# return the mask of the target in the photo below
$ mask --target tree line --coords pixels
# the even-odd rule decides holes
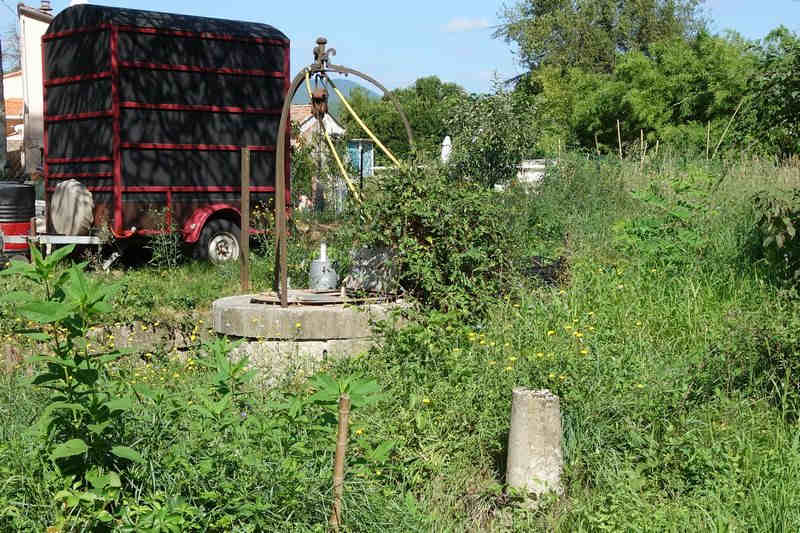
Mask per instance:
[[[761,40],[749,40],[734,31],[712,34],[703,0],[519,0],[501,11],[501,23],[494,36],[508,43],[527,72],[517,78],[499,83],[494,94],[469,94],[461,87],[434,77],[420,78],[413,86],[392,91],[408,115],[420,150],[436,154],[444,136],[461,137],[464,143],[483,133],[481,124],[522,135],[528,144],[524,156],[533,157],[568,148],[606,154],[639,150],[643,142],[652,147],[659,143],[689,155],[708,155],[733,149],[783,157],[795,155],[800,147],[800,36],[784,27],[778,27]],[[352,104],[392,150],[403,156],[409,151],[402,123],[388,100],[372,100],[356,92]],[[494,122],[469,117],[471,112],[490,113]],[[348,116],[342,116],[346,126],[359,129]]]

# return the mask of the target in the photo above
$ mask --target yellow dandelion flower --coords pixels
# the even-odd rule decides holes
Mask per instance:
[[[564,328],[565,330],[569,331],[573,329],[571,325],[565,325]]]
[[[555,331],[553,330],[548,330],[547,333],[548,336],[552,336],[555,335]]]
[[[300,322],[297,322],[295,325],[296,328],[299,329],[303,326],[302,325]]]
[[[559,290],[558,293],[560,295],[562,295],[566,294],[566,291],[562,289],[563,290]]]
[[[358,428],[355,432],[356,435],[360,435],[363,434],[363,430],[362,428]]]
[[[514,370],[512,366],[508,366],[503,370],[508,371]]]
[[[583,333],[576,331],[575,333],[574,331],[574,335],[576,338],[580,338],[583,337]]]
[[[588,349],[584,349],[580,350],[580,352],[582,355],[587,355],[589,352],[589,350]]]
[[[513,363],[514,362],[517,360],[517,357],[512,357],[514,356],[510,357],[509,356],[508,360]]]
[[[642,322],[640,321],[636,321],[636,326],[642,326]]]
[[[556,376],[556,374],[551,372],[549,375],[550,380],[551,379],[554,379]]]
[[[641,389],[645,388],[644,387],[644,385],[640,383],[636,385],[636,388]]]
[[[422,401],[423,404],[428,404],[430,403],[430,399],[426,397],[427,398],[423,398]]]
[[[562,374],[562,375],[559,376],[559,378],[562,382],[563,381],[566,379],[566,376]]]
[[[504,342],[504,347],[510,347],[510,343],[506,342],[505,344]]]
[[[590,331],[595,331],[595,328],[593,326],[589,326],[587,329]]]
[[[544,355],[544,353],[543,352],[539,352],[535,355],[538,357],[543,357]]]

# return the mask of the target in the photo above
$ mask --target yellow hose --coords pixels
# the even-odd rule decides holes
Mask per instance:
[[[325,76],[335,92],[349,112],[360,126],[395,165],[400,166],[399,162],[395,157],[381,142],[367,126],[353,109],[349,103],[338,89],[331,79]]]
[[[357,202],[361,204],[361,200],[360,195],[350,179],[326,129],[322,120],[319,120],[321,129],[327,142],[328,146],[351,193]],[[306,70],[305,77],[305,82],[309,97],[311,99],[312,95],[309,78],[309,72]]]

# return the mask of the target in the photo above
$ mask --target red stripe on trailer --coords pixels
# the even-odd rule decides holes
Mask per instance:
[[[164,110],[185,111],[194,111],[207,112],[230,113],[253,114],[266,115],[280,115],[281,109],[257,108],[247,108],[231,106],[199,105],[177,104],[154,104],[138,102],[126,101],[120,104],[121,108],[130,109]]]
[[[160,150],[186,150],[209,151],[240,151],[242,147],[238,145],[222,145],[200,144],[182,144],[160,143],[135,143],[127,142],[120,145],[122,149]],[[275,146],[251,146],[249,150],[257,152],[275,152]]]
[[[114,181],[113,190],[114,194],[113,203],[114,221],[112,233],[117,237],[126,236],[123,229],[122,182],[121,149],[120,114],[120,105],[119,86],[120,82],[118,48],[119,29],[114,25],[111,29],[110,42],[110,55],[112,78],[111,88],[112,106],[113,128],[112,154],[113,164],[113,177]]]
[[[208,32],[195,32],[183,30],[175,30],[147,27],[140,27],[121,25],[117,27],[119,31],[129,33],[134,33],[160,35],[195,38],[207,40],[215,40],[241,42],[259,44],[265,44],[277,46],[287,46],[288,42],[282,39],[278,39],[231,35],[229,34],[220,34]]]
[[[236,75],[261,77],[284,78],[285,74],[283,72],[269,71],[261,69],[244,69],[224,67],[207,67],[191,65],[154,63],[139,61],[120,61],[120,68],[134,69],[157,70],[185,72],[191,72]]]
[[[46,123],[43,128],[43,138],[42,159],[44,187],[46,191],[48,187],[48,180],[47,175],[49,171],[48,154],[49,145],[48,130]],[[42,78],[43,80],[47,79],[45,69],[45,44],[46,40],[43,35],[41,43]],[[43,109],[42,111],[43,117],[47,117],[47,85],[43,83]],[[22,152],[24,154],[25,149],[23,145]]]
[[[113,118],[113,111],[96,111],[94,112],[87,112],[70,114],[56,115],[49,116],[45,115],[44,121],[47,123],[69,121],[82,120],[98,118]]]
[[[111,162],[113,158],[106,156],[100,156],[96,157],[88,157],[66,158],[49,158],[45,161],[50,164],[59,164],[82,163]]]
[[[226,186],[131,186],[123,188],[123,192],[128,193],[192,193],[196,192],[200,193],[219,192],[239,192],[242,187]],[[249,191],[257,193],[274,193],[276,189],[272,186],[251,186]],[[115,192],[115,186],[90,186],[86,188],[93,192]],[[47,187],[46,192],[55,192],[55,187]]]
[[[98,25],[72,29],[45,35],[43,36],[42,41],[48,41],[68,37],[79,34],[98,32],[107,30],[113,26],[109,23],[106,23]]]
[[[291,197],[291,182],[290,177],[291,173],[290,168],[291,148],[290,144],[291,134],[291,120],[287,120],[286,127],[285,158],[284,164],[285,190],[285,202],[288,207],[292,206]],[[289,98],[288,93],[291,85],[290,76],[290,48],[288,40],[285,45],[284,55],[285,63],[284,67],[285,71],[285,93],[284,98]]]
[[[87,81],[108,78],[112,77],[110,70],[97,73],[76,75],[49,79],[44,81],[44,86],[48,87],[69,84]]]
[[[72,173],[66,172],[68,173],[49,173],[48,176],[49,179],[56,179],[79,178],[108,178],[113,177],[113,172],[94,172]]]
[[[180,193],[203,192],[240,192],[241,186],[130,186],[124,188],[124,192],[135,193],[163,192]],[[250,188],[251,192],[274,192],[275,188],[271,186],[255,186]]]

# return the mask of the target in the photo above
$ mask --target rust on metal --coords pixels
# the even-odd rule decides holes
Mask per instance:
[[[335,48],[327,48],[327,38],[321,37],[316,40],[316,46],[313,50],[314,62],[300,71],[294,79],[287,92],[282,109],[276,150],[275,197],[276,264],[274,282],[274,290],[282,307],[288,307],[289,303],[288,287],[287,240],[287,210],[284,185],[286,177],[285,167],[286,155],[286,139],[290,108],[292,99],[307,75],[323,74],[334,72],[345,76],[354,75],[370,83],[381,90],[384,96],[388,98],[398,112],[404,125],[410,146],[414,148],[414,141],[410,123],[394,95],[379,82],[370,76],[351,68],[330,63],[330,57],[336,54]],[[327,100],[324,105],[327,109]]]

